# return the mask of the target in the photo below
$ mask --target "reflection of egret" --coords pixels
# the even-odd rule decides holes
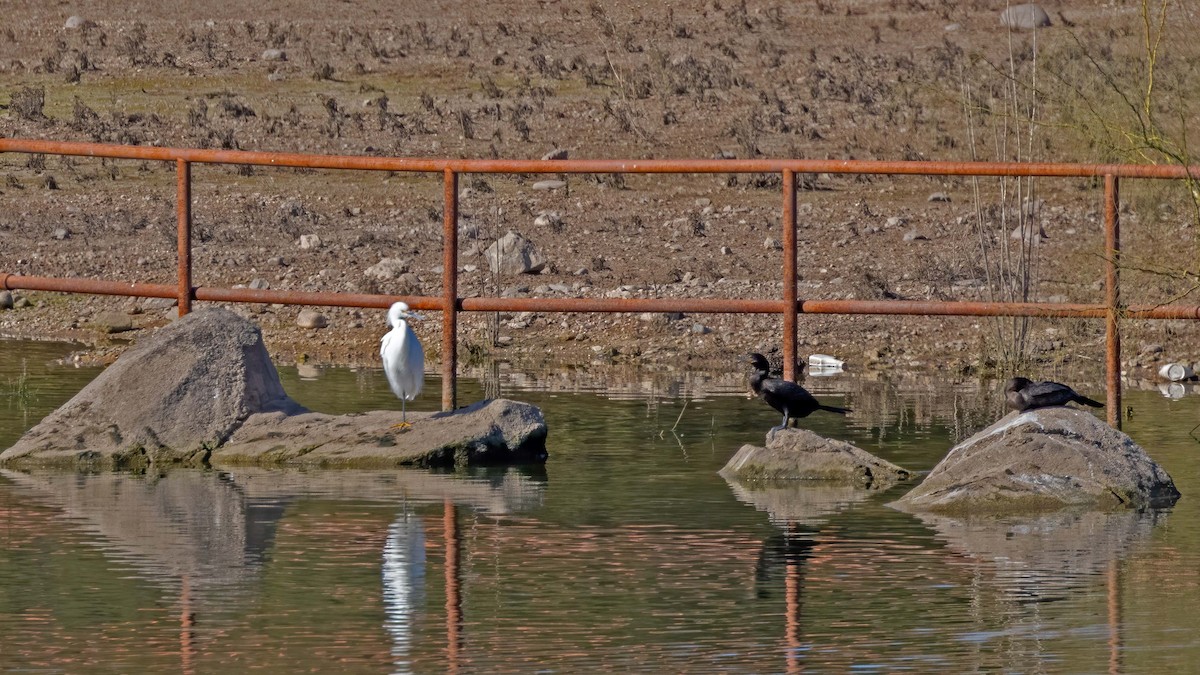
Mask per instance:
[[[412,645],[412,632],[415,612],[423,602],[425,557],[425,540],[423,523],[415,515],[405,511],[390,525],[383,552],[382,576],[383,584],[383,601],[386,618],[385,627],[392,639],[392,654],[397,672],[411,672],[411,664],[406,661]]]
[[[404,428],[411,426],[406,420],[406,401],[415,399],[421,391],[424,377],[424,352],[419,340],[408,324],[407,319],[420,319],[420,317],[410,312],[407,303],[397,302],[390,307],[387,318],[389,325],[393,328],[382,338],[381,353],[385,375],[394,394],[402,401],[402,421],[399,427]]]

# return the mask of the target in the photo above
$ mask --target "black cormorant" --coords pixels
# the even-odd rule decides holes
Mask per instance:
[[[749,379],[750,386],[755,394],[784,416],[782,424],[770,430],[770,434],[789,425],[791,419],[797,419],[806,417],[816,410],[821,410],[841,414],[851,413],[850,409],[820,404],[806,389],[796,383],[769,376],[769,362],[762,354],[754,353],[747,356],[747,362],[753,366],[754,370]]]
[[[1007,382],[1005,389],[1006,403],[1009,408],[1020,411],[1052,406],[1064,406],[1068,403],[1074,402],[1093,407],[1103,407],[1104,404],[1078,394],[1069,386],[1051,381],[1033,382],[1025,377],[1014,377]]]

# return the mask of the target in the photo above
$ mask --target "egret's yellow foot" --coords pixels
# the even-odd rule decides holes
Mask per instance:
[[[402,432],[408,430],[412,428],[412,423],[404,422],[392,424],[391,429]]]

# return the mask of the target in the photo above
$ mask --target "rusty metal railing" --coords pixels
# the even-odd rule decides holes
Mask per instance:
[[[1121,393],[1119,324],[1121,317],[1155,319],[1200,319],[1200,306],[1168,305],[1120,307],[1119,280],[1119,178],[1183,179],[1200,177],[1200,167],[1103,164],[762,159],[726,160],[491,160],[346,156],[154,147],[0,138],[0,151],[175,162],[177,174],[178,268],[176,285],[16,275],[0,272],[0,288],[148,297],[177,298],[181,315],[190,311],[193,301],[272,303],[385,309],[400,298],[416,309],[442,311],[442,407],[449,410],[457,405],[457,314],[461,311],[768,313],[783,315],[782,345],[785,378],[794,379],[797,342],[796,330],[798,313],[1062,317],[1106,319],[1107,422],[1119,429]],[[774,173],[782,175],[783,298],[775,300],[695,298],[675,299],[626,299],[458,297],[458,178],[463,173],[524,174],[567,173],[663,174],[668,173],[715,174]],[[796,173],[1026,177],[1104,177],[1106,296],[1104,304],[854,300],[804,300],[797,296]],[[442,292],[441,297],[236,289],[192,285],[191,231],[191,164],[195,163],[380,171],[441,173],[444,183]]]

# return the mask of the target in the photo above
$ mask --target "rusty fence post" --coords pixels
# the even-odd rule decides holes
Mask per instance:
[[[1119,315],[1120,308],[1119,275],[1120,242],[1119,231],[1119,179],[1111,173],[1105,176],[1105,239],[1106,271],[1106,356],[1107,398],[1106,403],[1108,423],[1119,431],[1122,425],[1122,413],[1121,409],[1122,393]]]
[[[177,239],[178,251],[177,255],[178,267],[178,315],[182,317],[190,312],[193,290],[192,286],[191,215],[191,172],[190,163],[184,160],[177,160]]]
[[[783,263],[783,296],[784,304],[782,345],[783,359],[783,378],[793,382],[796,378],[795,367],[797,359],[797,287],[798,280],[797,261],[796,205],[795,172],[785,168],[782,173],[783,193],[782,221]]]
[[[458,274],[457,268],[458,258],[458,174],[447,168],[444,172],[444,227],[443,284],[442,395],[442,409],[446,411],[455,409],[456,405],[457,384],[456,380],[457,352]]]

